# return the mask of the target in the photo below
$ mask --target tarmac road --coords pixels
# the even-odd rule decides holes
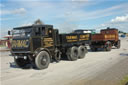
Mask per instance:
[[[31,69],[22,69],[18,68],[14,65],[15,66],[9,64],[12,63],[14,61],[12,56],[9,56],[10,52],[1,52],[1,56],[0,57],[1,61],[0,62],[1,66],[0,71],[1,69],[1,76],[0,74],[1,81],[1,85],[120,85],[120,80],[122,80],[124,76],[128,75],[128,38],[122,38],[121,41],[121,47],[122,48],[118,49],[113,48],[111,52],[97,51],[99,52],[88,52],[88,53],[84,59],[80,59],[76,61],[69,61],[63,60],[58,63],[51,63],[47,69],[43,70],[38,70],[30,68]]]

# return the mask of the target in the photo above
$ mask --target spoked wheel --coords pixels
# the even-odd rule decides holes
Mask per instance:
[[[15,63],[17,67],[23,68],[27,67],[26,66],[29,62],[28,58],[26,61],[24,58],[16,58],[18,59],[14,58]]]
[[[75,46],[72,47],[67,50],[67,56],[68,60],[73,61],[77,60],[78,58],[78,48]]]
[[[44,69],[48,67],[50,62],[50,57],[48,53],[49,52],[43,51],[42,51],[36,56],[35,60],[35,64],[38,70],[39,69]]]
[[[111,43],[112,42],[107,42],[106,44],[105,51],[111,51],[112,46]]]
[[[84,46],[79,46],[78,51],[78,57],[80,58],[84,58],[87,52],[87,48]]]

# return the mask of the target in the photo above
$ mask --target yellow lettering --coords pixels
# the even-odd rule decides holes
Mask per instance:
[[[12,43],[12,47],[16,48],[17,47],[27,47],[28,45],[27,44],[28,40],[13,40]]]
[[[77,36],[66,36],[66,39],[77,39]]]

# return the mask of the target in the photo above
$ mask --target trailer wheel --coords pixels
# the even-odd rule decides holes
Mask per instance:
[[[35,64],[38,70],[39,69],[44,69],[48,67],[50,62],[50,57],[48,53],[49,52],[43,51],[42,51],[36,56],[35,60]]]
[[[75,46],[72,47],[67,50],[67,56],[68,60],[73,61],[77,60],[78,58],[78,48]]]
[[[116,47],[117,47],[118,50],[120,47],[120,40],[118,40],[117,43]]]
[[[106,44],[105,51],[111,51],[112,44],[110,43],[112,42],[107,42]]]
[[[78,51],[78,57],[80,58],[84,58],[87,52],[87,48],[84,47],[86,46],[79,46]]]
[[[28,59],[26,60],[23,58],[19,58],[17,60],[14,56],[14,61],[17,67],[24,68],[25,68],[28,63],[29,63]]]

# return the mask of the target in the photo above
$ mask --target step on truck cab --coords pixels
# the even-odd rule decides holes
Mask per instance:
[[[54,60],[58,62],[59,62],[63,54],[67,55],[63,57],[65,57],[67,56],[69,60],[73,61],[78,59],[79,58],[83,58],[87,52],[87,49],[85,45],[88,40],[90,39],[90,35],[88,34],[77,34],[73,33],[65,34],[59,34],[59,32],[57,29],[53,29],[53,25],[46,25],[42,24],[44,25],[35,25],[19,27],[13,28],[12,32],[13,38],[11,44],[11,52],[14,57],[14,60],[17,65],[18,66],[22,68],[26,66],[28,64],[30,64],[38,69],[44,69],[48,67],[50,62]]]

